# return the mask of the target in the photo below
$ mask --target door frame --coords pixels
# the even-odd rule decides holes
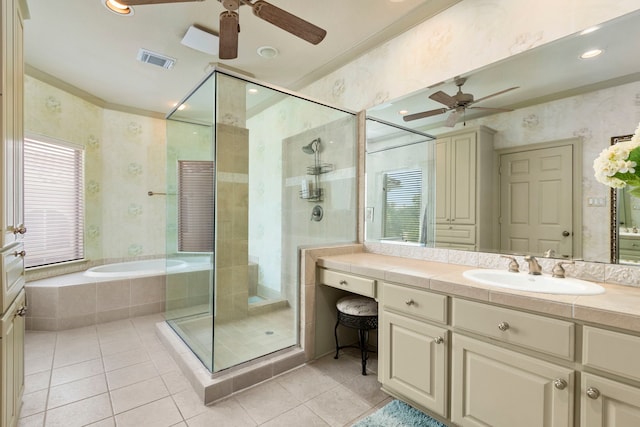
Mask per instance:
[[[583,170],[582,139],[578,137],[562,139],[545,142],[528,144],[509,147],[494,150],[494,163],[496,166],[494,179],[496,191],[495,190],[494,211],[497,213],[494,226],[499,235],[500,232],[499,222],[500,202],[500,170],[501,166],[500,161],[501,156],[507,154],[511,154],[540,149],[556,148],[566,146],[572,146],[572,164],[573,168],[572,175],[572,222],[573,244],[573,254],[572,259],[581,259],[583,250],[582,228],[583,220],[582,172]],[[500,242],[500,236],[498,236],[498,242]]]

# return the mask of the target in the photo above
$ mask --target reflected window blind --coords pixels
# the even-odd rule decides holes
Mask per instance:
[[[59,143],[47,142],[26,138],[24,142],[24,193],[25,221],[28,231],[24,236],[25,256],[25,267],[32,267],[82,259],[84,258],[84,199],[83,188],[84,150]]]
[[[178,250],[185,252],[213,252],[214,244],[214,163],[210,161],[203,161],[181,160],[178,164]]]
[[[389,172],[384,175],[384,184],[383,189],[385,196],[383,232],[385,238],[395,239],[413,242],[418,242],[420,235],[420,218],[422,191],[422,170],[407,170],[405,171]]]

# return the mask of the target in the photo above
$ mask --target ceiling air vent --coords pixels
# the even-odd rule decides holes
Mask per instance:
[[[138,60],[144,63],[148,63],[154,65],[159,66],[166,69],[171,69],[176,61],[174,58],[171,58],[164,55],[153,52],[143,48],[141,48],[136,56]]]

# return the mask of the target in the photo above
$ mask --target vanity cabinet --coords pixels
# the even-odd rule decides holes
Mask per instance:
[[[452,409],[451,420],[459,426],[469,426],[568,427],[573,426],[574,371],[570,369],[513,351],[454,333],[452,351]]]
[[[625,235],[620,234],[619,239],[619,259],[622,260],[633,261],[637,262],[640,261],[640,234],[633,234],[625,233]]]
[[[493,130],[482,126],[440,135],[436,142],[436,204],[435,208],[436,224],[436,246],[441,247],[476,249],[487,246],[494,240],[493,225],[493,199],[489,195],[493,194]]]
[[[583,333],[583,364],[586,368],[601,371],[603,375],[597,375],[590,373],[583,373],[581,380],[581,427],[627,427],[640,426],[640,388],[628,385],[613,379],[604,378],[604,375],[610,375],[614,378],[619,377],[640,383],[640,364],[637,359],[640,352],[640,337],[589,326],[585,326]]]
[[[378,377],[384,391],[456,426],[465,427],[640,427],[640,333],[613,329],[567,317],[552,316],[422,287],[411,278],[409,284],[369,278],[329,269],[317,269],[322,272],[324,283],[337,283],[340,288],[359,284],[353,288],[366,292],[373,286],[379,305]],[[392,258],[381,260],[378,255],[375,261],[383,264],[375,276],[386,276],[385,271],[394,271],[395,280],[401,273],[419,269],[415,261],[405,264]],[[417,277],[424,279],[429,272],[427,266]]]
[[[447,296],[382,282],[381,287],[380,339],[379,350],[379,380],[383,385],[383,390],[400,395],[446,418],[448,401],[447,369],[448,363],[448,331],[445,325],[431,324],[425,320],[446,324],[446,316]]]

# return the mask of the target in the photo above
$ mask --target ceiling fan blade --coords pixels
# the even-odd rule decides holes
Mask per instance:
[[[186,2],[205,1],[203,0],[116,0],[120,3],[127,6],[149,5],[153,4],[176,3],[182,2]]]
[[[454,127],[457,121],[461,111],[455,110],[448,116],[445,123],[445,126],[450,127]]]
[[[238,50],[239,17],[237,13],[232,11],[225,11],[220,14],[219,46],[219,51],[218,55],[220,59],[233,59],[237,58]]]
[[[515,89],[517,89],[520,87],[513,87],[495,93],[476,100],[475,99],[473,103],[477,103],[490,98],[497,96]]]
[[[243,2],[250,5],[253,9],[254,14],[260,18],[314,45],[320,43],[326,35],[326,30],[316,26],[303,19],[298,17],[263,0],[259,0],[253,3]]]
[[[444,113],[445,112],[449,110],[445,108],[439,108],[441,109],[436,109],[418,113],[411,114],[403,116],[403,120],[406,121],[410,121],[428,117]]]
[[[429,98],[433,100],[441,103],[451,108],[452,107],[457,103],[456,99],[454,98],[442,91],[438,91],[429,96]]]
[[[473,106],[471,107],[467,107],[467,109],[478,109],[490,111],[503,112],[510,112],[514,110],[510,109],[502,108],[480,107],[477,107]]]

